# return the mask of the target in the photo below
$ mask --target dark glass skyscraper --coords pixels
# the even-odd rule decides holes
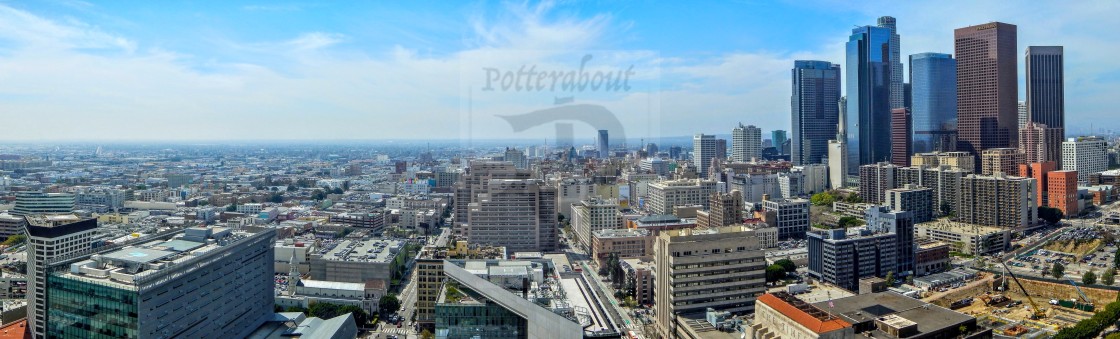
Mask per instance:
[[[958,150],[978,155],[983,149],[1017,147],[1018,114],[1017,65],[1017,29],[1015,25],[997,22],[984,24],[960,28],[954,30],[955,46],[955,55],[957,59],[958,135]]]
[[[846,46],[847,65],[846,70],[847,104],[847,123],[849,174],[857,175],[860,166],[889,160],[891,149],[890,129],[891,113],[891,67],[889,57],[891,49],[891,30],[883,27],[865,26],[854,29]]]
[[[957,117],[957,102],[956,61],[950,54],[932,53],[921,53],[910,56],[910,73],[912,104],[911,114],[913,127],[913,151],[919,153],[938,151],[952,151],[956,149]]]
[[[903,66],[901,62],[900,43],[900,37],[897,33],[897,23],[895,18],[890,16],[884,16],[877,19],[878,27],[890,29],[889,48],[887,55],[889,66],[891,72],[890,81],[890,96],[891,108],[909,107],[905,102],[905,86],[903,76]]]
[[[794,165],[816,164],[821,162],[821,158],[827,156],[828,140],[836,137],[839,115],[837,102],[840,98],[840,66],[826,61],[813,61],[797,60],[792,71],[792,90],[791,105],[792,119],[791,160]]]
[[[1043,124],[1051,128],[1064,128],[1064,93],[1063,46],[1029,46],[1026,50],[1026,103],[1029,121]]]
[[[608,130],[598,130],[598,134],[597,145],[599,156],[601,158],[610,158],[609,142],[608,135]]]
[[[779,154],[784,154],[784,145],[788,139],[786,130],[775,130],[771,132],[772,138],[772,144],[777,150]]]

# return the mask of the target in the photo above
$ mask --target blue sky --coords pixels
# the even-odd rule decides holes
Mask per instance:
[[[0,140],[396,139],[551,138],[556,129],[549,123],[516,133],[500,117],[552,107],[554,98],[570,95],[576,102],[603,105],[624,124],[626,137],[649,137],[728,132],[736,123],[755,124],[766,130],[789,129],[789,70],[794,59],[826,60],[843,65],[843,47],[852,26],[873,24],[879,15],[897,17],[904,55],[925,52],[952,53],[952,28],[1000,20],[1018,25],[1020,52],[1030,45],[1065,45],[1067,121],[1073,134],[1117,127],[1116,94],[1120,87],[1120,45],[1120,2],[1019,2],[1001,1],[965,2],[721,1],[665,2],[643,1],[471,2],[436,1],[281,2],[196,1],[184,2],[92,2],[68,1],[0,2],[0,119],[8,126]],[[634,89],[620,93],[484,92],[485,68],[517,69],[521,64],[556,70],[576,70],[584,55],[594,55],[587,69],[604,71],[635,66]],[[591,127],[575,121],[576,137],[592,137]]]

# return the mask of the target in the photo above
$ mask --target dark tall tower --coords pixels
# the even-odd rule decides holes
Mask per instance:
[[[609,158],[610,156],[608,130],[598,130],[598,134],[597,145],[599,156],[601,158]]]
[[[887,56],[889,66],[891,74],[890,79],[890,96],[891,108],[910,107],[905,102],[905,86],[903,76],[903,66],[901,62],[900,43],[900,37],[897,32],[897,27],[896,18],[889,16],[884,16],[877,19],[878,27],[886,28],[890,30],[889,45]]]
[[[1015,25],[997,22],[961,28],[954,30],[957,67],[958,127],[958,150],[978,155],[983,149],[994,148],[1017,147],[1018,122],[1017,111],[1018,94],[1017,89],[1017,34]]]
[[[956,150],[958,117],[957,106],[957,62],[950,54],[932,53],[920,53],[909,56],[912,104],[911,108],[913,133],[913,151],[919,153],[938,151],[952,151]]]
[[[892,110],[891,127],[891,163],[901,167],[910,167],[910,157],[913,153],[912,142],[911,137],[913,132],[910,108],[896,108]]]
[[[828,140],[836,136],[839,116],[837,103],[840,98],[840,66],[826,61],[813,61],[797,60],[792,71],[792,88],[791,107],[792,117],[791,160],[794,165],[816,164],[821,162],[821,158],[827,156]]]
[[[864,26],[854,29],[846,46],[846,61],[847,115],[847,123],[849,174],[857,175],[860,166],[889,160],[891,147],[890,130],[891,108],[891,67],[889,57],[890,51],[891,29],[872,26]]]
[[[1026,50],[1026,103],[1029,121],[1043,124],[1050,128],[1064,128],[1065,124],[1064,103],[1064,60],[1063,46],[1029,46]]]

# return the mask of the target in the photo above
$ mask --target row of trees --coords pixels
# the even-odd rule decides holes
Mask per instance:
[[[843,195],[842,193],[835,191],[827,191],[815,194],[810,197],[811,204],[819,206],[831,207],[834,202],[841,201],[849,203],[860,203],[864,201],[857,194],[851,194]]]
[[[785,279],[788,273],[795,272],[797,267],[795,263],[788,259],[782,259],[777,261],[772,265],[768,266],[765,270],[765,275],[767,283],[774,283]]]
[[[1102,331],[1116,323],[1120,318],[1120,300],[1109,304],[1102,310],[1089,319],[1085,319],[1079,322],[1074,326],[1061,329],[1054,337],[1056,339],[1071,339],[1094,338],[1098,336]]]

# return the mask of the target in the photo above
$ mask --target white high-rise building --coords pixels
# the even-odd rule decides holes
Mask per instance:
[[[717,143],[716,139],[714,135],[696,134],[693,139],[692,161],[698,170],[698,175],[701,177],[707,177],[712,158],[716,157]]]
[[[810,165],[795,166],[790,170],[793,172],[798,172],[803,173],[802,190],[802,194],[806,194],[810,195],[823,192],[828,190],[829,167],[821,164],[808,164]]]
[[[582,245],[584,249],[590,250],[592,239],[592,233],[602,230],[615,229],[619,229],[623,228],[623,220],[619,208],[618,201],[613,199],[602,199],[595,198],[586,200],[572,206],[572,229],[576,236],[576,240]]]
[[[1090,174],[1102,172],[1108,169],[1108,153],[1107,144],[1105,140],[1099,137],[1093,136],[1070,138],[1066,141],[1062,143],[1062,170],[1073,170],[1078,172],[1078,182],[1087,182]]]
[[[732,152],[729,160],[736,162],[752,162],[756,161],[760,158],[761,148],[761,129],[753,125],[745,126],[741,124],[732,130]]]
[[[677,180],[673,181],[665,181],[648,184],[648,204],[646,209],[653,214],[672,214],[675,206],[682,206],[703,205],[705,209],[709,207],[709,198],[712,192],[716,191],[716,182],[704,180]]]
[[[80,220],[76,215],[51,215],[49,216],[35,216],[27,217],[26,233],[27,237],[27,279],[28,283],[27,296],[27,317],[33,338],[45,338],[47,325],[47,288],[46,279],[49,273],[47,269],[48,264],[57,259],[75,256],[93,249],[91,240],[97,229],[97,219]]]

